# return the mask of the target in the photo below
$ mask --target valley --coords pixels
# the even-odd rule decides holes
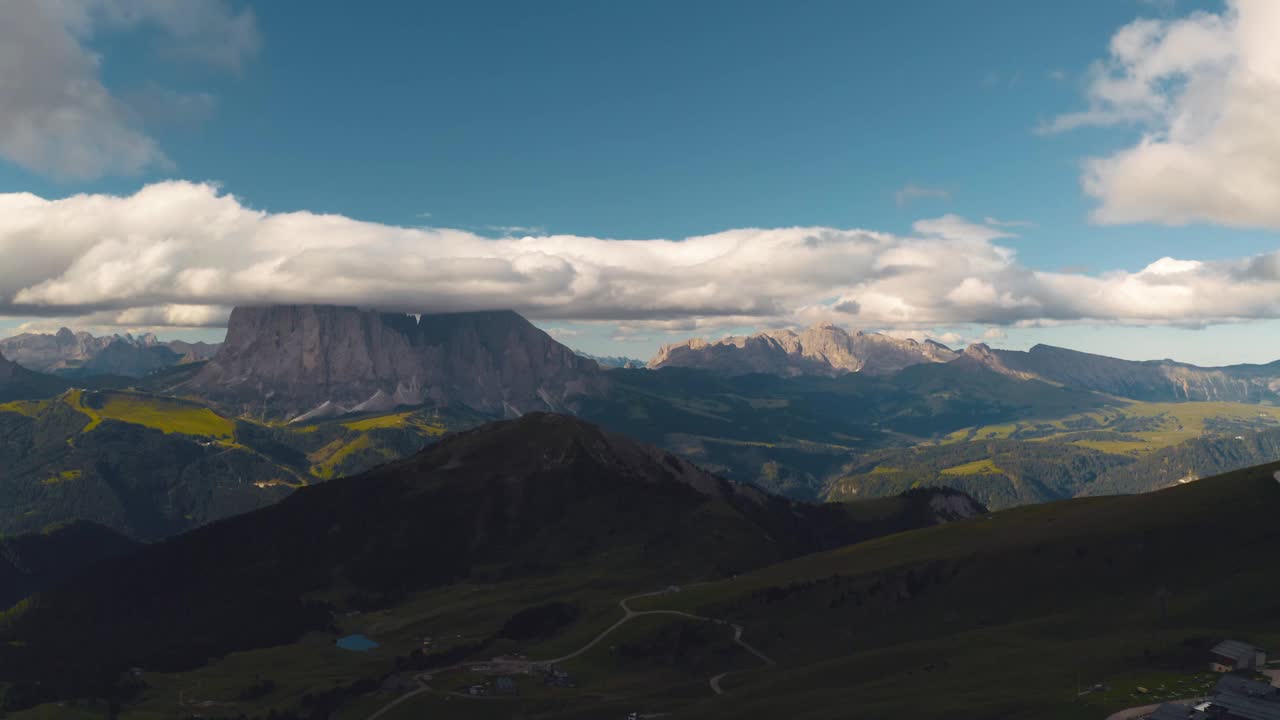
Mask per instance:
[[[139,720],[198,712],[208,718],[407,718],[420,716],[589,718],[637,713],[678,717],[825,717],[855,697],[875,714],[908,711],[912,717],[1094,717],[1137,700],[1135,689],[1080,699],[1059,678],[1075,674],[1122,688],[1155,676],[1182,683],[1201,639],[1241,633],[1271,643],[1280,632],[1265,620],[1272,575],[1258,570],[1275,525],[1260,521],[1279,500],[1280,410],[1266,402],[1123,397],[1011,370],[995,352],[857,340],[899,366],[878,371],[730,372],[705,367],[611,368],[565,358],[565,349],[511,313],[418,320],[334,309],[247,313],[223,354],[137,376],[54,377],[12,366],[0,415],[0,531],[8,535],[13,607],[0,616],[0,674],[13,718],[96,716],[112,702]],[[548,356],[542,371],[456,395],[419,384],[414,373],[492,372],[523,352]],[[322,349],[297,361],[331,368],[302,383],[262,340],[317,327],[300,345]],[[1205,533],[1230,540],[1244,566],[1219,567],[1189,542]],[[333,371],[366,375],[359,387],[324,380]],[[1017,602],[994,590],[1015,574],[1020,588]],[[1200,582],[1220,583],[1232,600],[1197,590]],[[992,695],[1002,676],[1022,690]],[[359,652],[338,646],[343,637],[370,644]],[[1018,648],[1034,637],[1038,663]],[[353,351],[351,326],[370,344]],[[904,364],[905,351],[931,355]]]
[[[269,647],[235,650],[202,667],[174,671],[157,659],[146,663],[122,718],[159,718],[197,705],[207,717],[267,717],[270,712],[323,707],[341,719],[435,717],[508,717],[587,718],[641,712],[684,718],[758,717],[835,718],[852,702],[873,715],[904,713],[914,717],[1097,718],[1141,701],[1134,687],[1201,682],[1203,652],[1214,637],[1245,635],[1264,645],[1280,641],[1273,607],[1278,582],[1266,559],[1279,535],[1269,519],[1280,507],[1279,463],[1150,494],[1077,500],[1031,506],[886,536],[728,574],[690,565],[663,568],[616,555],[627,543],[603,545],[604,554],[516,575],[465,578],[352,609],[350,591],[308,593],[334,611],[296,639]],[[573,686],[552,686],[524,660],[553,659]],[[12,612],[4,619],[11,638],[44,632],[36,618]],[[333,640],[357,632],[379,643],[367,653],[335,649]],[[499,676],[514,679],[514,694],[470,697],[470,687],[492,687]],[[1207,532],[1230,544],[1237,562],[1223,565],[1217,550],[1198,541]],[[522,631],[529,608],[572,607]],[[777,665],[770,665],[734,642],[733,625],[744,628],[740,637]],[[1077,696],[1078,682],[1116,687],[1116,692]],[[103,706],[87,701],[69,706],[88,716]],[[1019,574],[1017,596],[1005,593],[1009,573]],[[23,720],[46,716],[38,708],[10,714]],[[890,505],[868,512],[897,514]]]
[[[664,2],[268,2],[264,0],[0,0],[0,720],[1280,720],[1280,134],[1280,0]]]
[[[1033,368],[1030,360],[982,348],[947,354],[941,345],[898,343],[821,327],[796,336],[820,357],[843,357],[841,368],[785,375],[694,367],[600,369],[591,360],[565,360],[568,350],[513,314],[448,316],[422,322],[334,307],[239,313],[233,340],[210,360],[184,363],[137,378],[97,376],[71,381],[13,367],[9,401],[0,403],[0,459],[12,469],[0,478],[0,532],[32,532],[51,522],[88,518],[143,539],[159,538],[280,499],[297,487],[355,473],[409,455],[446,434],[536,407],[561,410],[664,448],[733,480],[804,500],[881,497],[928,485],[959,488],[994,509],[1086,495],[1146,491],[1279,458],[1280,411],[1272,404],[1190,400],[1157,402],[1117,396],[1042,379],[1028,370],[1010,371],[1009,361]],[[555,363],[507,387],[508,380],[485,381],[482,401],[442,395],[423,403],[416,372],[451,373],[468,366],[490,367],[504,344],[528,354],[550,353]],[[319,380],[303,383],[281,370],[277,340],[257,337],[278,324],[307,330],[322,348],[316,362],[374,376],[354,393],[348,384],[336,396]],[[1056,357],[1055,372],[1062,376],[1064,359],[1097,364],[1119,375],[1151,372],[1149,365],[1037,350],[1025,358]],[[252,393],[207,388],[214,378],[246,369],[263,374]],[[388,336],[351,355],[352,329]],[[860,372],[861,354],[899,365]],[[720,354],[751,351],[748,344],[720,346]],[[418,347],[424,332],[441,345]]]

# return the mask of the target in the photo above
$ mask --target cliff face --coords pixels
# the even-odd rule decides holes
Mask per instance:
[[[852,372],[861,372],[873,375],[889,375],[911,365],[928,362],[946,362],[958,357],[957,353],[937,343],[900,339],[874,333],[850,333],[835,325],[819,324],[798,332],[787,330],[768,331],[745,337],[731,337],[713,342],[696,339],[663,347],[648,364],[649,368],[674,367],[700,367],[732,375],[760,372],[785,376],[812,375],[834,376]]]
[[[1140,400],[1155,401],[1224,401],[1255,403],[1280,399],[1280,364],[1260,365],[1241,365],[1212,368],[1198,367],[1168,360],[1146,361],[1130,361],[1038,344],[1028,351],[992,350],[983,346],[971,346],[965,354],[998,372],[1019,377],[1042,379],[1075,388],[1091,390]]]
[[[482,412],[514,416],[532,410],[572,408],[574,398],[599,392],[603,379],[596,363],[578,356],[512,311],[413,316],[330,306],[277,306],[234,309],[225,343],[207,365],[182,388],[253,414],[300,419],[351,412],[386,411],[399,405],[462,404]]]

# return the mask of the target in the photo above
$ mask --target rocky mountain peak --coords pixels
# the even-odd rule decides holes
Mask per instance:
[[[595,361],[581,358],[513,311],[410,315],[340,306],[300,305],[236,308],[231,314],[225,344],[184,388],[250,413],[300,419],[357,411],[373,412],[417,404],[461,404],[483,412],[512,416],[539,409],[571,409],[577,399],[598,392],[604,377]]]

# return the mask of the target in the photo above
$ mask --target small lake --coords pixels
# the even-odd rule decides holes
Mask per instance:
[[[364,652],[377,648],[379,644],[371,639],[361,634],[354,634],[336,640],[336,646],[342,649],[351,651]]]

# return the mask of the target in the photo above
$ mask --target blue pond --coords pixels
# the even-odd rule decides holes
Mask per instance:
[[[337,647],[347,650],[361,652],[365,652],[373,649],[379,647],[378,643],[361,634],[354,634],[338,639],[336,642]]]

